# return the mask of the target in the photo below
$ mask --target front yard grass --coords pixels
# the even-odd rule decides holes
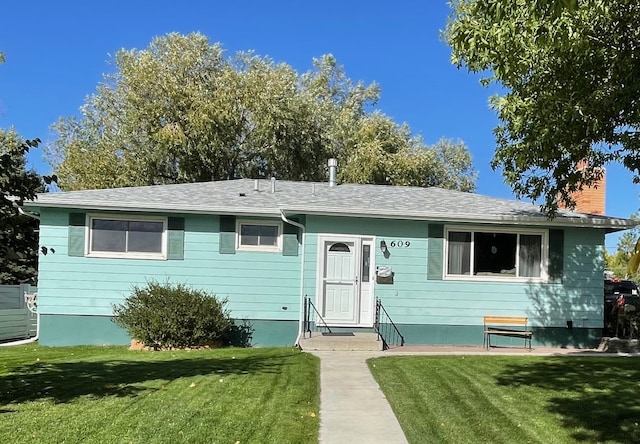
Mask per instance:
[[[640,442],[640,359],[612,357],[458,356],[394,356],[368,360],[369,367],[391,405],[410,443],[573,443],[577,442],[620,443]]]
[[[319,416],[319,359],[293,348],[199,350],[187,351],[130,351],[123,347],[69,347],[51,348],[32,346],[0,348],[0,443],[156,443],[314,443],[318,442]]]

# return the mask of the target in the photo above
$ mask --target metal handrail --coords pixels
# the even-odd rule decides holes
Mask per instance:
[[[309,297],[305,296],[304,299],[304,309],[303,332],[303,336],[305,339],[308,332],[311,337],[311,308],[315,312],[316,318],[316,326],[319,320],[320,320],[329,333],[333,333],[327,324],[314,305]]]
[[[392,320],[383,305],[380,299],[376,297],[376,308],[374,325],[374,329],[378,335],[379,340],[382,340],[383,344],[383,350],[389,349],[389,344],[404,346],[405,342],[405,339],[394,322]],[[381,316],[384,315],[386,322],[381,322]]]

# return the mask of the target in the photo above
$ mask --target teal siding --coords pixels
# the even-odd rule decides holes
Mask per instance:
[[[443,334],[464,326],[472,326],[475,332],[482,323],[482,316],[491,314],[528,316],[531,326],[553,327],[545,338],[543,329],[536,333],[539,343],[549,343],[562,336],[557,333],[566,327],[568,319],[573,321],[574,330],[602,328],[603,258],[604,233],[600,229],[566,228],[563,235],[564,259],[562,266],[563,282],[535,283],[517,282],[489,282],[453,280],[429,280],[427,275],[429,267],[428,248],[428,223],[413,221],[368,220],[366,225],[359,221],[342,218],[316,217],[308,220],[307,259],[305,270],[305,292],[310,295],[316,295],[316,276],[315,263],[317,255],[317,233],[358,234],[366,226],[366,234],[376,234],[377,243],[384,238],[388,247],[392,240],[410,241],[410,248],[389,248],[390,255],[386,259],[376,246],[376,266],[391,266],[395,275],[393,285],[376,285],[375,291],[394,321],[401,326],[418,325],[433,326]],[[423,337],[413,336],[412,343],[440,343],[442,336],[435,337],[427,334]]]
[[[39,311],[44,314],[94,315],[108,316],[112,314],[112,306],[122,302],[134,285],[140,286],[151,280],[179,282],[203,289],[228,300],[228,306],[233,317],[253,319],[297,320],[299,307],[299,271],[300,257],[283,257],[281,253],[245,252],[220,257],[219,250],[219,221],[217,216],[185,216],[184,247],[184,260],[176,261],[74,257],[67,254],[68,215],[63,211],[44,210],[41,219],[41,244],[56,249],[55,254],[40,255],[39,294]]]
[[[41,220],[41,244],[54,249],[55,253],[40,256],[39,293],[39,311],[46,316],[69,315],[83,319],[98,316],[109,318],[114,304],[121,303],[135,285],[144,285],[150,279],[183,283],[206,290],[228,300],[228,306],[234,318],[251,320],[262,329],[263,344],[274,344],[281,339],[267,339],[272,332],[274,338],[290,337],[281,344],[294,343],[300,311],[300,263],[304,259],[303,294],[317,298],[318,235],[331,234],[365,235],[375,238],[375,266],[390,266],[395,274],[393,284],[376,284],[375,292],[395,322],[411,330],[411,343],[441,343],[449,339],[455,343],[478,344],[483,337],[475,338],[482,324],[482,315],[528,315],[532,327],[554,327],[535,331],[534,343],[560,344],[569,319],[573,322],[574,330],[595,331],[602,327],[603,261],[604,231],[585,228],[565,228],[562,235],[563,259],[559,271],[563,280],[546,283],[485,282],[444,279],[428,279],[429,270],[437,266],[436,260],[429,253],[429,222],[317,216],[306,216],[306,245],[298,250],[298,256],[290,256],[277,252],[254,252],[238,251],[230,255],[221,245],[221,221],[217,216],[184,215],[183,260],[146,260],[89,258],[68,256],[68,212],[44,209]],[[61,328],[58,323],[43,324],[42,337],[48,337],[47,328]],[[385,257],[377,246],[384,239],[390,253]],[[394,241],[400,243],[410,247],[392,247]],[[456,337],[455,330],[471,332]],[[442,249],[432,248],[435,255]]]
[[[527,315],[533,325],[553,327],[566,327],[566,320],[573,320],[574,326],[588,328],[602,328],[602,279],[604,265],[602,259],[603,234],[597,230],[583,229],[567,229],[564,236],[565,244],[564,281],[560,283],[531,283],[463,281],[450,280],[428,281],[421,275],[411,257],[390,258],[393,267],[397,272],[394,286],[378,286],[376,292],[390,312],[395,322],[415,324],[477,325],[482,323],[482,316],[487,314],[504,315]]]
[[[352,219],[340,217],[307,216],[307,239],[305,265],[305,293],[312,297],[316,295],[317,273],[318,235],[329,234],[343,234],[373,236],[376,240],[373,250],[376,266],[391,266],[395,274],[393,285],[376,285],[376,296],[384,299],[388,298],[403,299],[409,297],[409,292],[413,292],[417,295],[423,294],[427,283],[427,237],[428,223],[420,221],[404,221],[380,219],[371,219],[364,222],[359,219]],[[389,249],[388,259],[384,256],[379,248],[379,242],[384,239]],[[402,241],[411,243],[408,248],[391,247],[393,241]]]

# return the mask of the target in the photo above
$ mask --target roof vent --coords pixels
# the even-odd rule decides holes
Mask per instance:
[[[258,192],[259,190],[259,179],[255,179],[254,182],[254,192]]]
[[[333,158],[328,159],[329,173],[329,186],[332,187],[336,186],[337,159]]]
[[[273,177],[271,179],[271,193],[275,193],[276,191],[276,179],[277,178]]]

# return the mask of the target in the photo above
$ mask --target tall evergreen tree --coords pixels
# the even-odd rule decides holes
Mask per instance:
[[[7,131],[0,130],[0,284],[36,283],[38,252],[38,220],[19,213],[18,208],[26,200],[34,199],[36,193],[44,190],[43,185],[43,178],[35,172],[26,170],[25,155],[30,148],[37,146],[40,140],[25,140],[19,137],[13,130]]]

